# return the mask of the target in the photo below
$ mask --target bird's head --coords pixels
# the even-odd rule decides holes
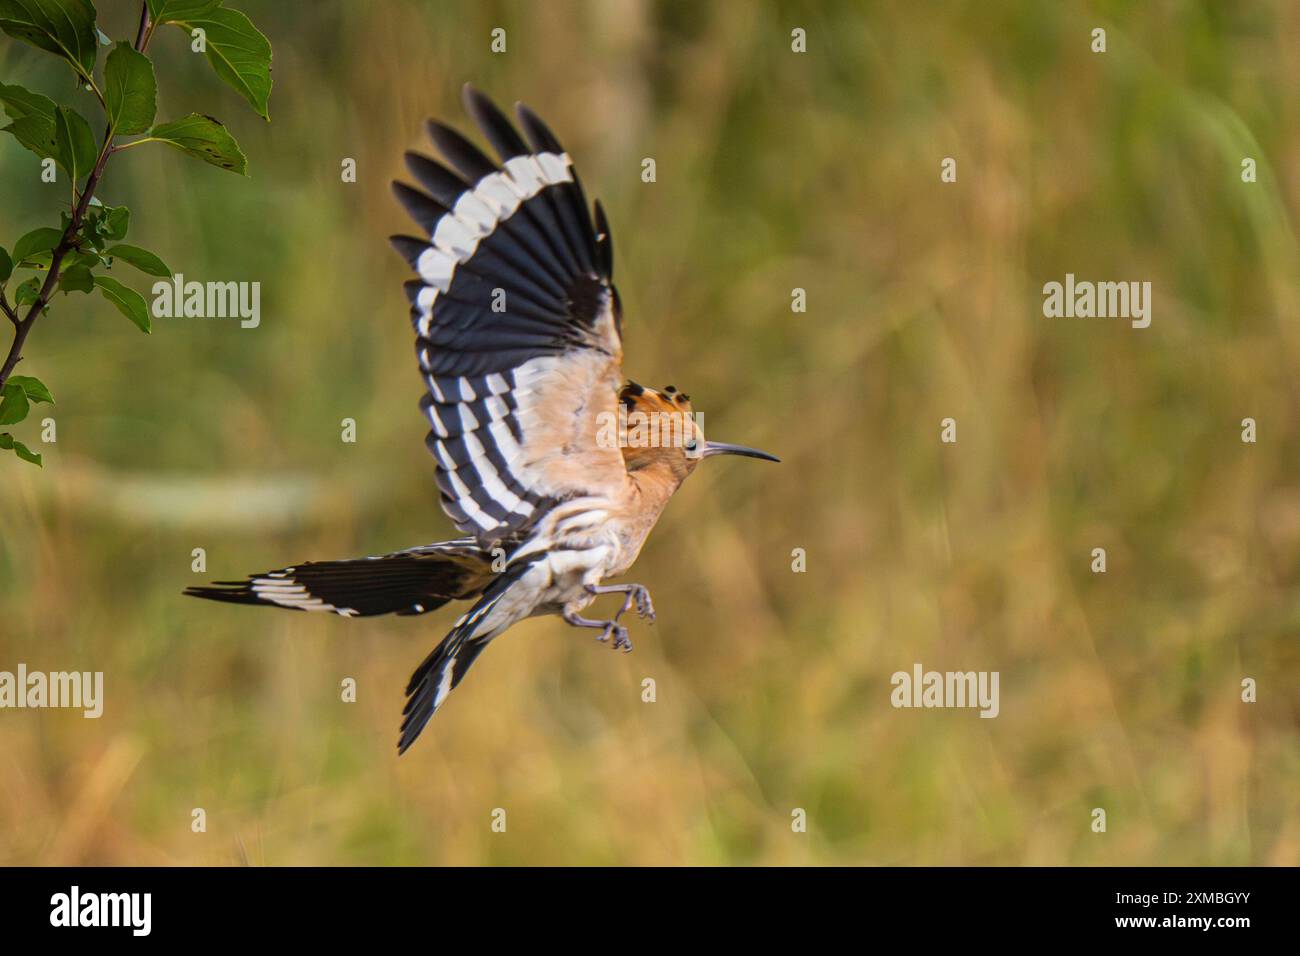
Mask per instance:
[[[749,447],[705,440],[701,414],[694,411],[688,396],[671,385],[660,391],[630,382],[620,391],[619,440],[629,473],[652,467],[665,470],[678,484],[704,459],[720,455],[737,455],[778,462],[777,456]]]

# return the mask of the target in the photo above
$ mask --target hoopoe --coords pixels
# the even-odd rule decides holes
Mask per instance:
[[[434,457],[441,505],[464,537],[364,559],[307,563],[186,591],[199,598],[353,616],[426,614],[453,600],[476,600],[411,676],[398,748],[404,754],[489,642],[526,617],[557,614],[574,627],[594,629],[615,648],[632,649],[623,615],[632,610],[651,623],[655,615],[648,590],[640,584],[605,584],[629,571],[667,502],[701,460],[722,454],[778,461],[775,456],[748,447],[706,441],[687,396],[670,387],[659,391],[622,380],[621,304],[612,280],[614,247],[600,202],[592,215],[568,155],[540,119],[521,103],[515,108],[525,139],[488,98],[466,84],[464,106],[502,160],[500,166],[451,128],[430,120],[427,131],[449,165],[407,152],[406,165],[424,191],[396,181],[395,195],[427,235],[390,240],[419,276],[406,283],[420,371],[427,389],[420,406],[432,427],[425,442]],[[633,441],[612,422],[667,423],[656,441]],[[609,619],[583,617],[582,611],[604,594],[623,595],[622,604]]]

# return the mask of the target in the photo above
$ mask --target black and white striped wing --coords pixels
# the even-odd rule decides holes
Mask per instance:
[[[424,238],[397,236],[392,241],[420,276],[407,284],[419,363],[428,391],[420,403],[432,427],[426,442],[435,458],[442,504],[459,529],[483,542],[501,540],[532,525],[555,500],[617,487],[628,479],[620,450],[596,446],[596,416],[615,412],[621,378],[621,312],[612,282],[612,245],[599,203],[594,224],[569,158],[547,127],[524,106],[516,108],[527,142],[487,98],[466,85],[464,105],[503,160],[499,166],[460,135],[432,121],[428,132],[451,168],[414,152],[406,154],[408,168],[424,189],[394,183],[395,193],[426,234]]]

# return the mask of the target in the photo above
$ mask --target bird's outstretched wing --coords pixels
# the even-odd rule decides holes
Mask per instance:
[[[452,129],[430,120],[427,130],[449,166],[414,152],[406,154],[407,166],[424,191],[395,182],[395,194],[428,236],[397,236],[391,241],[420,277],[407,283],[419,365],[429,393],[420,402],[433,428],[426,441],[436,461],[442,505],[459,529],[486,544],[526,531],[554,502],[583,494],[616,493],[628,479],[620,449],[597,443],[601,412],[614,416],[621,379],[621,311],[612,281],[612,245],[602,209],[597,202],[594,223],[569,158],[549,129],[522,103],[516,110],[526,141],[487,97],[467,85],[463,93],[466,109],[501,158],[500,167]]]

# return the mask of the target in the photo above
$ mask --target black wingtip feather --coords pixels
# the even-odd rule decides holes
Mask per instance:
[[[447,211],[447,207],[425,194],[402,182],[394,181],[392,187],[394,195],[412,218],[428,233],[432,235],[438,221]]]
[[[432,158],[413,151],[407,151],[404,155],[406,165],[410,173],[433,199],[449,209],[453,206],[461,194],[468,188],[468,184],[453,172]]]
[[[504,161],[529,152],[528,146],[498,107],[485,95],[468,83],[463,87],[463,101],[466,112],[474,121]]]
[[[427,120],[426,128],[431,139],[443,155],[459,173],[471,182],[476,183],[484,177],[496,171],[497,167],[476,147],[455,130],[435,120]]]
[[[533,150],[537,152],[550,152],[558,154],[563,154],[564,150],[557,138],[549,128],[531,109],[521,102],[516,102],[515,107],[516,115]]]
[[[429,248],[429,240],[405,235],[394,235],[389,237],[389,242],[398,253],[405,259],[412,269],[416,269],[420,255]]]

